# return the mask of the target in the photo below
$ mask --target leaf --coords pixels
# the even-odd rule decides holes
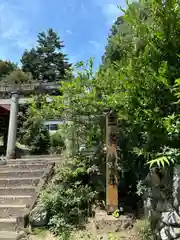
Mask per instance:
[[[162,156],[162,157],[157,158],[147,162],[147,163],[151,169],[154,165],[158,165],[160,168],[162,166],[164,169],[165,165],[166,164],[170,165],[170,162],[166,156]]]
[[[175,85],[178,86],[180,85],[180,78],[175,80]]]

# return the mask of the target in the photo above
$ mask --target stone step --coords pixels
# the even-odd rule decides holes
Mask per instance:
[[[26,205],[30,204],[32,201],[32,196],[30,195],[25,196],[21,195],[23,196],[8,195],[2,196],[4,195],[0,195],[0,205],[5,204],[21,205],[25,204]]]
[[[34,186],[19,186],[17,187],[0,187],[0,194],[1,196],[4,195],[2,196],[7,195],[33,195],[36,191],[36,187]]]
[[[26,209],[26,205],[21,205],[3,204],[4,205],[0,205],[0,216],[3,218],[11,218],[15,217],[13,218],[20,216],[22,216]]]
[[[0,231],[15,231],[17,227],[16,218],[11,218],[7,219],[6,217],[6,219],[2,218],[0,218]]]
[[[24,235],[24,232],[16,233],[17,232],[4,231],[0,231],[0,240],[16,240],[20,239],[20,237]]]
[[[24,178],[31,177],[40,177],[42,176],[44,171],[42,170],[33,170],[29,169],[31,170],[28,169],[16,170],[0,169],[0,178],[9,178],[14,177],[12,178],[17,177],[26,177]]]
[[[13,160],[9,160],[8,159],[7,164],[43,164],[45,165],[52,164],[52,163],[60,161],[59,159],[17,159]]]
[[[0,187],[9,187],[14,186],[12,187],[19,186],[30,185],[37,186],[41,178],[33,177],[29,178],[0,178]]]
[[[59,158],[62,156],[58,155],[25,155],[20,158],[28,159],[37,158],[35,159],[42,158]]]
[[[41,162],[45,163],[49,163],[61,161],[61,158],[28,158],[30,159],[26,158],[19,158],[17,159],[11,159],[7,160],[7,163],[28,163],[26,162],[37,163]]]
[[[24,169],[33,170],[40,170],[40,169],[42,170],[46,168],[47,167],[47,163],[46,165],[42,164],[31,164],[27,163],[29,164],[13,164],[1,165],[0,168],[0,172],[6,170],[12,171]]]

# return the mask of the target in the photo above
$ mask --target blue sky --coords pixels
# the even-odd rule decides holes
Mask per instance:
[[[64,50],[68,55],[70,61],[74,63],[81,60],[85,60],[92,56],[96,58],[95,63],[98,66],[104,51],[109,30],[113,22],[121,13],[117,6],[118,4],[125,8],[125,0],[0,0],[0,58],[3,59],[11,60],[18,63],[25,49],[28,49],[36,45],[36,37],[38,33],[52,27],[58,33],[65,44],[65,48]]]

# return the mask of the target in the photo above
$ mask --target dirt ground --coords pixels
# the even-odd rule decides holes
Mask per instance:
[[[56,240],[56,239],[49,231],[45,230],[37,230],[27,238],[29,239],[27,240]]]
[[[106,234],[102,234],[98,236],[94,237],[88,232],[86,231],[81,231],[73,233],[71,237],[72,240],[138,240],[133,231],[133,230],[129,231],[123,231],[119,233]],[[31,235],[28,240],[57,240],[52,234],[47,231],[45,231],[36,235]]]
[[[71,239],[74,240],[138,240],[135,235],[133,231],[121,231],[123,232],[116,233],[102,234],[95,237],[94,237],[90,234],[86,232],[80,232],[73,235]]]
[[[142,228],[143,232],[146,227],[146,221],[142,220],[140,220],[136,221],[133,225],[127,225],[127,223],[131,223],[131,219],[130,219],[126,216],[122,216],[117,220],[113,220],[113,222],[110,218],[109,220],[110,216],[106,216],[106,220],[104,223],[104,215],[103,215],[98,218],[95,219],[100,221],[98,227],[94,223],[94,221],[89,221],[89,225],[87,223],[86,230],[80,231],[74,231],[70,237],[70,240],[139,240],[139,232]],[[55,238],[50,232],[45,229],[36,229],[32,230],[33,233],[29,236],[28,240],[58,240],[58,238]],[[114,228],[115,224],[116,226],[116,221],[122,221],[122,223],[126,223],[126,228]],[[113,223],[109,226],[108,223]],[[103,219],[100,218],[103,216]],[[109,233],[109,232],[113,232],[114,233]]]

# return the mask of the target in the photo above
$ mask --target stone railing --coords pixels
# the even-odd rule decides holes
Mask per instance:
[[[11,85],[7,84],[1,84],[0,89],[0,93],[9,93],[15,91],[25,92],[42,91],[57,90],[59,87],[60,86],[58,82],[41,82],[43,83],[35,82],[30,82],[32,83],[24,84]]]

